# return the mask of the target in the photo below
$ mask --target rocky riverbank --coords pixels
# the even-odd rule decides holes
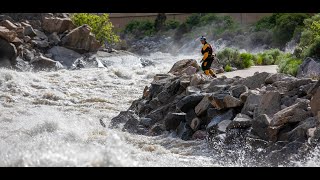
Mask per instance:
[[[214,79],[202,74],[196,61],[191,59],[178,61],[167,74],[159,74],[155,76],[151,85],[146,87],[141,98],[133,102],[128,110],[121,113],[111,121],[111,127],[120,128],[131,133],[153,136],[169,133],[176,137],[187,141],[201,139],[206,139],[209,144],[214,144],[221,141],[225,147],[248,146],[255,156],[261,158],[261,162],[276,164],[284,163],[297,154],[304,155],[317,144],[320,137],[320,100],[320,81],[304,78],[298,78],[278,73],[273,74],[264,72],[245,78],[238,77],[228,78],[224,76]]]

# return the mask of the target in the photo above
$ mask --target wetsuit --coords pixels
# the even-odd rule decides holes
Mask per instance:
[[[211,68],[211,65],[214,59],[213,55],[211,54],[213,54],[213,50],[211,46],[211,45],[206,42],[205,43],[202,48],[201,51],[201,52],[203,55],[202,61],[203,61],[202,65],[202,69],[205,73],[207,75],[211,75],[215,77],[215,74]]]

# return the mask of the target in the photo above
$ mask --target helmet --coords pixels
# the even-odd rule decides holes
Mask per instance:
[[[206,41],[206,38],[203,36],[199,39],[202,40]]]

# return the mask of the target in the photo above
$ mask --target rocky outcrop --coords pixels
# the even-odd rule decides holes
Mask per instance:
[[[70,68],[74,62],[78,59],[82,57],[80,54],[72,50],[59,46],[55,46],[48,50],[48,53],[52,54],[52,59],[59,62],[63,65],[68,68]]]
[[[298,70],[297,77],[300,78],[304,77],[307,78],[319,78],[320,76],[320,64],[319,60],[318,62],[313,59],[309,57],[307,58],[306,58],[300,66]]]
[[[71,49],[80,53],[89,52],[94,52],[98,50],[101,46],[101,44],[96,40],[94,35],[91,32],[91,28],[87,25],[83,25],[70,31],[66,36],[61,39],[62,46]]]
[[[7,41],[7,40],[0,38],[0,67],[10,67],[16,64],[17,51],[15,46]]]
[[[264,149],[258,154],[264,157],[269,157],[271,161],[276,160],[276,157],[285,157],[282,153],[296,153],[298,148],[310,145],[310,142],[320,142],[319,109],[319,105],[320,83],[309,79],[301,79],[281,74],[257,73],[251,77],[243,78],[236,77],[232,78],[220,77],[222,78],[214,78],[207,76],[205,81],[197,80],[193,80],[197,77],[201,77],[200,73],[192,74],[182,73],[181,69],[186,69],[192,65],[193,60],[183,60],[176,63],[167,75],[162,74],[156,76],[150,87],[145,88],[143,98],[135,101],[129,109],[140,118],[144,125],[144,131],[140,134],[151,135],[159,135],[166,131],[176,132],[177,137],[186,140],[192,140],[205,139],[209,142],[218,143],[224,143],[224,146],[237,147],[250,146]],[[157,133],[154,133],[154,129],[158,129]],[[120,119],[121,114],[115,118]]]
[[[42,27],[46,32],[50,33],[54,33],[54,32],[58,33],[62,33],[68,30],[71,30],[75,28],[76,27],[73,23],[70,18],[66,18],[52,17],[44,17],[42,21]]]

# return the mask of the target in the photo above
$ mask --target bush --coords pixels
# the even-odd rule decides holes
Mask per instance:
[[[191,26],[196,26],[200,23],[200,19],[201,17],[200,13],[194,13],[186,19],[185,23],[190,26],[193,27]]]
[[[226,64],[233,65],[238,68],[239,67],[235,64],[240,64],[235,62],[239,61],[240,55],[239,51],[236,49],[228,48],[226,48],[222,50],[218,52],[217,51],[217,56],[220,61],[220,63],[224,66],[228,65]]]
[[[276,26],[276,18],[277,20],[280,15],[281,17],[281,14],[279,13],[274,13],[270,16],[267,16],[262,18],[254,24],[254,30],[257,31],[262,31],[272,29]]]
[[[101,43],[103,43],[107,41],[109,43],[114,43],[119,42],[120,38],[113,31],[113,26],[111,22],[109,20],[109,16],[108,14],[98,15],[87,13],[76,13],[71,16],[71,19],[75,25],[80,26],[84,24],[85,24],[89,25],[92,29],[92,33],[95,34],[96,39]]]
[[[130,22],[129,22],[126,26],[124,30],[125,33],[130,33],[134,34],[139,37],[145,36],[149,36],[155,33],[154,25],[155,24],[148,20],[136,21],[138,20],[134,20]]]
[[[320,37],[316,37],[313,43],[311,44],[304,50],[302,55],[304,58],[307,57],[320,58]]]
[[[174,29],[178,28],[180,24],[181,23],[175,20],[168,20],[166,23],[166,28],[167,30]]]
[[[263,56],[260,54],[258,54],[254,60],[254,64],[257,65],[262,65],[263,63]]]
[[[224,69],[227,73],[228,72],[232,71],[232,67],[228,64],[227,64]]]
[[[251,67],[254,63],[253,62],[253,55],[249,53],[241,53],[240,56],[241,63],[240,66],[242,68],[247,68]]]
[[[296,77],[298,69],[301,64],[302,64],[302,60],[291,56],[292,55],[285,55],[287,56],[282,59],[281,59],[278,65],[278,71],[281,73],[289,74]]]

